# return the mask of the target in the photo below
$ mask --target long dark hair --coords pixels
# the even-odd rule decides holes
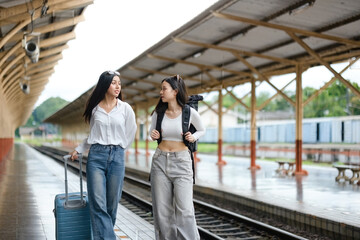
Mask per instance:
[[[178,92],[176,96],[177,103],[183,108],[187,102],[188,96],[185,84],[183,80],[179,75],[175,75],[175,76],[168,77],[162,80],[161,82],[162,84],[165,80],[168,84],[169,83],[173,90],[178,90]],[[168,107],[168,103],[164,103],[161,98],[160,98],[153,112],[152,111],[152,115],[155,110],[157,113],[164,112],[165,112]]]
[[[95,87],[87,101],[83,115],[85,122],[90,123],[91,118],[93,109],[99,104],[101,100],[103,100],[108,89],[115,75],[120,77],[120,76],[121,75],[116,72],[110,71],[104,71],[100,76],[96,86]],[[121,90],[119,94],[117,97],[118,99],[122,100],[122,95]]]

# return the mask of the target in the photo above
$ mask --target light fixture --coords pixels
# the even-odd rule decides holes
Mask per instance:
[[[33,32],[29,34],[25,32],[24,35],[22,42],[22,46],[23,46],[26,52],[26,54],[30,59],[32,63],[37,63],[39,58],[40,51],[39,44],[39,39],[40,33],[37,33]],[[27,37],[30,36],[32,37],[30,41],[29,39],[27,42]]]
[[[25,94],[29,94],[30,92],[30,77],[26,76],[22,79],[20,79],[20,87],[23,93]]]
[[[39,56],[39,49],[38,45],[34,42],[32,41],[30,41],[26,43],[25,47],[26,55],[30,58],[32,63],[34,63],[38,62]]]
[[[202,54],[202,52],[200,51],[198,52],[197,52],[193,54],[193,58],[197,58],[201,56]]]
[[[303,11],[314,5],[316,0],[311,0],[302,5],[296,8],[289,11],[289,15],[294,15],[298,14]]]

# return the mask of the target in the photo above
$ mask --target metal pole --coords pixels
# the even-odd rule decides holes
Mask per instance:
[[[302,65],[297,63],[296,68],[296,128],[295,157],[296,167],[294,175],[308,175],[307,171],[302,169],[302,130],[303,108],[302,87]]]
[[[250,154],[251,162],[250,169],[254,170],[259,169],[261,169],[262,168],[258,165],[256,165],[256,138],[257,134],[256,119],[256,87],[255,83],[256,79],[254,77],[251,82],[251,129],[250,149]]]

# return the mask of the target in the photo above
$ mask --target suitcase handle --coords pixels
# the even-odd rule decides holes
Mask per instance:
[[[80,183],[80,194],[81,198],[80,200],[80,204],[70,204],[69,206],[68,195],[68,189],[67,170],[67,164],[69,158],[70,160],[71,155],[66,155],[63,157],[65,166],[65,205],[66,206],[70,207],[70,208],[82,206],[86,203],[84,199],[83,191],[82,174],[82,160],[83,156],[80,152],[78,155],[79,159],[79,163],[80,169],[79,167]]]

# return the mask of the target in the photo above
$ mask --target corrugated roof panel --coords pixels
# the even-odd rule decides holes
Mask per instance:
[[[353,22],[330,30],[328,31],[323,32],[330,35],[344,37],[348,39],[353,39],[351,38],[357,37],[357,39],[359,39],[360,33],[360,27],[359,29],[360,24],[360,20]],[[359,11],[359,17],[360,15],[360,9]]]
[[[224,35],[230,35],[236,32],[239,28],[239,27],[243,27],[247,25],[234,21],[224,20],[226,19],[211,18],[211,19],[192,29],[184,35],[180,36],[187,39],[192,40],[199,41],[207,43],[212,43],[218,40],[223,38]]]
[[[155,53],[162,56],[164,56],[172,58],[176,57],[175,58],[179,57],[179,53],[182,53],[182,56],[186,56],[191,55],[195,52],[199,51],[201,48],[194,46],[188,44],[180,43],[173,42]]]
[[[146,96],[158,96],[160,90],[153,85],[141,83],[141,78],[155,84],[159,84],[162,79],[173,74],[179,74],[185,77],[185,81],[192,92],[202,92],[217,89],[221,85],[227,87],[250,81],[254,77],[252,70],[231,53],[222,48],[233,48],[251,64],[258,71],[266,73],[268,77],[279,74],[294,73],[296,63],[304,64],[304,69],[319,65],[302,46],[289,36],[286,31],[291,32],[302,39],[311,49],[321,56],[327,53],[337,57],[337,61],[349,59],[349,57],[359,56],[360,48],[360,40],[350,40],[360,36],[360,0],[316,0],[312,6],[297,12],[298,7],[303,8],[302,4],[312,2],[305,0],[288,1],[282,0],[224,0],[218,1],[196,17],[170,34],[136,58],[120,68],[121,73],[129,77],[129,88],[144,89],[133,101],[138,100],[137,104],[149,104],[154,98],[142,100]],[[194,41],[191,43],[183,43],[175,42],[174,37],[179,41]],[[148,70],[134,70],[129,67],[143,68]],[[131,85],[134,81],[138,80],[141,84]],[[330,38],[321,34],[321,32],[331,35]],[[242,51],[251,52],[246,55]]]
[[[157,59],[146,57],[144,58],[136,64],[137,67],[151,69],[159,69],[171,63],[171,62],[163,60]]]
[[[201,56],[194,58],[196,57],[192,57],[188,59],[186,59],[190,62],[194,62],[194,63],[207,65],[214,66],[220,65],[225,62],[230,61],[228,60],[234,59],[234,57],[231,53],[214,49],[207,49],[209,50],[204,51]]]
[[[134,78],[140,78],[146,74],[142,71],[139,71],[131,69],[125,69],[120,72],[121,76],[130,76]]]
[[[286,6],[284,3],[284,0],[272,0],[268,1],[258,0],[242,0],[240,1],[236,1],[236,3],[227,8],[223,11],[222,12],[236,15],[240,15],[244,17],[256,19],[261,19],[265,17],[266,16],[273,14],[277,12]]]
[[[314,5],[296,14],[290,15],[288,14],[280,17],[276,20],[279,24],[290,25],[293,27],[301,28],[311,30],[315,30],[324,26],[332,24],[343,20],[354,15],[358,15],[360,7],[360,1],[355,1],[323,0],[315,1]]]
[[[179,63],[174,66],[173,65],[174,72],[179,74],[182,75],[191,75],[195,73],[200,71],[201,70],[197,67],[192,65]]]
[[[135,95],[139,94],[139,91],[134,89],[130,87],[124,87],[124,93],[127,94],[131,95]]]
[[[226,46],[237,48],[241,50],[258,52],[259,50],[264,49],[277,44],[277,43],[289,40],[291,38],[282,31],[277,30],[264,27],[257,27],[249,31],[244,35],[238,37],[231,41],[230,40],[226,42]]]
[[[30,114],[33,107],[52,73],[54,72],[54,64],[61,59],[61,52],[67,48],[66,43],[71,39],[75,39],[75,34],[73,31],[75,25],[84,20],[82,14],[86,6],[93,3],[93,0],[69,1],[31,1],[30,6],[28,1],[17,1],[16,5],[6,8],[0,7],[0,30],[2,38],[0,42],[0,70],[1,97],[9,103],[9,109],[12,114],[9,119],[13,117],[15,121],[13,126],[19,126],[24,123]],[[38,57],[34,57],[30,60],[26,55],[30,55],[21,44],[22,40],[26,37],[27,43],[32,36],[30,34],[39,36],[39,42],[36,42],[39,53]],[[31,87],[29,92],[23,92],[23,87],[28,85],[29,83]],[[29,10],[30,8],[34,10],[34,15],[31,17]],[[47,7],[47,11],[41,13],[42,7]],[[31,78],[30,82],[21,81],[27,78]],[[56,38],[63,34],[65,37]],[[69,20],[64,24],[64,20]]]

